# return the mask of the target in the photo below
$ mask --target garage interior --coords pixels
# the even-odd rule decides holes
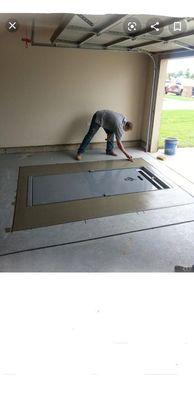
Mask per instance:
[[[160,117],[167,60],[172,57],[189,57],[194,55],[194,18],[180,18],[160,17],[161,32],[155,36],[150,21],[157,20],[157,16],[136,15],[131,19],[141,21],[138,32],[126,33],[125,26],[131,15],[88,15],[62,14],[16,15],[11,17],[19,22],[19,30],[9,33],[5,26],[11,15],[1,14],[0,19],[0,84],[1,88],[0,105],[0,193],[0,272],[28,271],[101,272],[173,272],[175,265],[189,266],[194,264],[193,244],[194,228],[194,186],[190,181],[166,166],[153,156],[158,139]],[[133,122],[134,128],[131,133],[125,133],[123,143],[134,159],[134,164],[125,159],[118,150],[116,160],[105,154],[105,135],[102,129],[96,134],[81,163],[74,160],[75,153],[87,130],[93,113],[100,109],[108,109],[120,112]],[[172,28],[177,21],[183,21],[186,25],[184,32],[172,33]],[[63,178],[68,191],[62,190]],[[120,182],[113,187],[112,181]],[[90,189],[87,193],[88,181]]]

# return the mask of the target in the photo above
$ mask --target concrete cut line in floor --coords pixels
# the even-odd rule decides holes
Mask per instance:
[[[44,247],[69,243],[79,242],[80,240],[95,239],[106,236],[123,234],[135,231],[147,230],[160,226],[164,226],[187,222],[194,220],[194,202],[190,204],[163,208],[133,213],[123,214],[114,216],[110,216],[102,218],[90,219],[86,221],[79,221],[47,227],[30,230],[26,230],[11,232],[7,235],[6,240],[0,240],[0,256],[31,249],[35,249],[38,247]]]
[[[122,161],[99,161],[90,163],[86,162],[82,163],[53,164],[36,166],[21,167],[19,171],[18,186],[14,220],[12,230],[15,231],[53,225],[62,224],[66,222],[80,221],[89,219],[140,211],[189,203],[192,202],[192,197],[174,184],[165,182],[161,176],[149,163],[144,160],[139,158],[132,163],[126,160]],[[116,195],[103,195],[100,197],[87,197],[75,200],[34,205],[29,202],[29,177],[46,177],[56,175],[60,176],[66,174],[70,174],[75,176],[81,172],[85,174],[92,171],[98,172],[103,171],[104,176],[106,176],[106,172],[114,170],[121,171],[128,171],[126,179],[136,179],[129,176],[131,170],[136,168],[139,172],[142,168],[142,174],[147,175],[148,184],[151,179],[149,173],[152,175],[156,173],[155,177],[152,181],[155,191],[149,187],[148,192],[142,191],[142,193],[132,192],[124,193]],[[141,186],[143,179],[137,183]],[[168,189],[166,190],[155,190],[158,189]],[[160,187],[162,181],[163,187]],[[55,191],[58,189],[56,185]],[[31,190],[31,198],[32,196],[32,188]]]
[[[24,253],[28,253],[30,252],[42,250],[46,250],[52,248],[62,247],[67,246],[79,244],[93,242],[100,240],[109,239],[117,237],[125,236],[130,234],[131,235],[148,231],[153,231],[159,229],[172,227],[176,227],[182,225],[186,225],[190,223],[194,223],[194,218],[193,220],[189,220],[187,221],[170,223],[165,225],[154,226],[149,228],[144,228],[126,231],[124,232],[108,234],[109,235],[103,235],[90,238],[86,238],[72,241],[67,241],[63,243],[54,244],[42,246],[20,250],[11,251],[6,253],[0,254],[0,258],[3,257]]]
[[[182,224],[180,230],[180,225],[148,230],[131,234],[86,242],[71,244],[67,246],[59,246],[31,251],[26,252],[1,258],[0,272],[5,272],[104,272],[174,272],[174,266],[177,264],[188,266],[193,264],[193,246],[194,222],[187,224]]]

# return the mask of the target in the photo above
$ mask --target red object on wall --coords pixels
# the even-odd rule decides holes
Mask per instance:
[[[22,41],[26,42],[25,43],[25,48],[28,48],[29,44],[31,44],[31,39],[30,39],[26,37],[21,39],[23,40]]]

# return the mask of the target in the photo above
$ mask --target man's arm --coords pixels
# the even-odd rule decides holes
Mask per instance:
[[[133,162],[133,160],[132,156],[128,154],[128,153],[125,149],[120,139],[118,138],[116,138],[118,148],[123,152],[129,161]]]

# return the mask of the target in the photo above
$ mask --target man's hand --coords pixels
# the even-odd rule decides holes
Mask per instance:
[[[117,144],[119,149],[124,153],[122,154],[126,154],[125,155],[130,162],[133,162],[133,160],[132,156],[128,154],[123,145],[120,139],[117,138],[116,141],[117,139]]]
[[[134,161],[132,156],[130,155],[126,155],[128,160],[131,162],[133,162]]]
[[[123,145],[120,139],[117,138],[117,145],[119,149],[123,152],[129,161],[133,162],[133,157],[128,154]]]

